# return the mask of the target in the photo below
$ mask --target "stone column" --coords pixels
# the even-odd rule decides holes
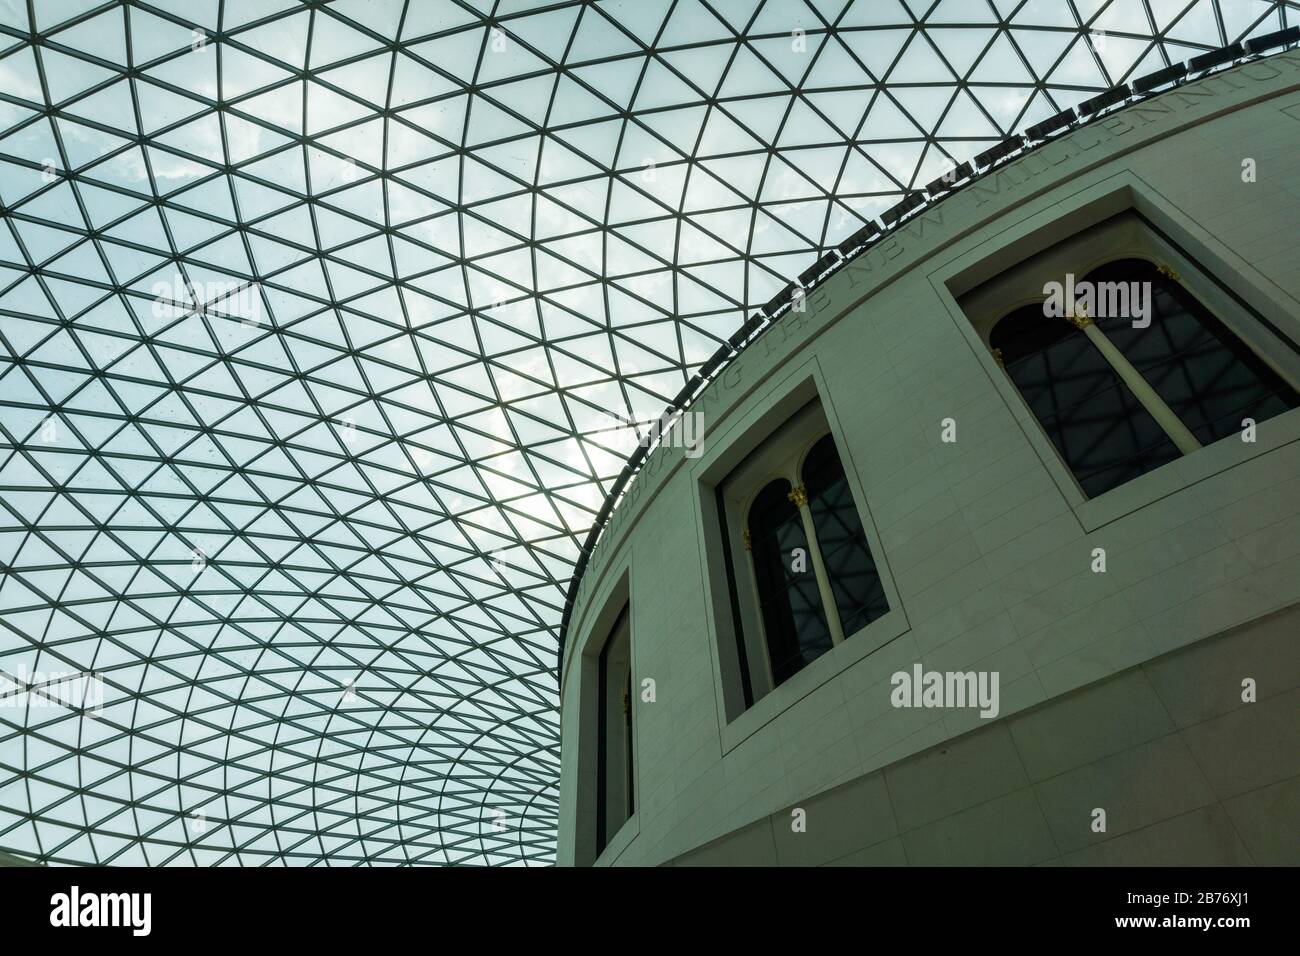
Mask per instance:
[[[839,644],[845,640],[827,570],[824,563],[816,536],[814,523],[805,486],[801,484],[794,487],[788,494],[788,499],[798,507],[805,531],[810,555],[833,644]]]
[[[1067,321],[1083,331],[1136,397],[1184,455],[1201,448],[1201,444],[1146,380],[1088,315],[1066,316]]]

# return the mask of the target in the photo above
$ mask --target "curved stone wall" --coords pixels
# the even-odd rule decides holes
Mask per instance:
[[[578,589],[562,663],[562,762],[559,863],[588,862],[596,855],[586,818],[594,749],[590,720],[594,659],[613,614],[630,602],[633,685],[652,680],[654,701],[635,700],[635,813],[600,856],[599,863],[652,864],[696,858],[719,862],[919,862],[969,862],[1046,862],[1114,848],[1169,820],[1211,834],[1231,821],[1232,852],[1258,862],[1278,805],[1295,806],[1296,642],[1277,639],[1300,588],[1300,410],[1263,422],[1255,443],[1224,439],[1098,498],[1084,500],[958,303],[961,296],[1028,256],[1128,209],[1142,216],[1292,347],[1300,341],[1300,51],[1240,66],[1113,113],[977,180],[854,259],[810,295],[806,312],[787,314],[720,374],[691,409],[704,415],[704,452],[696,458],[671,445],[654,450],[602,535]],[[891,596],[892,613],[745,709],[726,684],[725,578],[711,544],[710,490],[732,453],[814,393],[823,404]],[[890,676],[919,662],[928,670],[995,670],[1002,676],[999,717],[890,706]],[[1188,703],[1205,680],[1241,682],[1232,660],[1268,670],[1271,683],[1248,711]],[[1265,750],[1255,771],[1232,765],[1222,721],[1256,720]],[[1130,809],[1134,795],[1110,778],[1147,774],[1175,789],[1166,809]],[[1113,828],[1098,839],[1075,833],[1077,802],[1114,805]],[[793,810],[809,812],[808,831],[832,835],[780,847]],[[1099,546],[1107,551],[1108,570],[1095,574],[1088,559]],[[1214,638],[1239,649],[1227,658],[1208,652]],[[957,442],[939,440],[943,420],[955,421]],[[1060,786],[1071,772],[1096,784]],[[1010,843],[1020,855],[989,856]],[[1118,758],[1134,766],[1094,769]]]

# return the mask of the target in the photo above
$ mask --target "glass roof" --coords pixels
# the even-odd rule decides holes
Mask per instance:
[[[663,0],[533,3],[522,0],[109,0],[0,0],[0,817],[0,847],[53,862],[234,864],[547,863],[553,859],[558,775],[556,644],[564,591],[584,537],[638,435],[744,318],[819,256],[910,190],[1012,133],[1121,81],[1235,40],[1300,22],[1297,4],[1250,0]]]

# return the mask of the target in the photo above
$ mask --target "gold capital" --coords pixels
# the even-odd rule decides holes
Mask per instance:
[[[1087,314],[1086,310],[1078,310],[1074,316],[1068,315],[1064,317],[1079,330],[1083,330],[1094,324],[1092,318]]]
[[[1175,282],[1181,282],[1181,276],[1171,267],[1165,263],[1161,263],[1156,267],[1159,274],[1168,278]]]
[[[808,503],[808,498],[805,486],[800,485],[793,488],[787,495],[788,499],[798,507],[805,507]]]
[[[992,354],[999,367],[1005,370],[1005,365],[1001,348],[992,348]]]
[[[743,543],[745,550],[749,551],[752,550],[751,534],[748,528],[743,529]]]

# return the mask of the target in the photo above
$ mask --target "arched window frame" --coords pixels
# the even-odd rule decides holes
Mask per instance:
[[[790,382],[784,391],[771,396],[768,410],[729,443],[718,443],[705,458],[701,481],[702,528],[719,666],[718,705],[727,722],[723,732],[728,750],[742,742],[754,727],[782,712],[821,682],[897,638],[908,629],[908,619],[890,571],[888,556],[870,509],[870,499],[860,484],[852,451],[835,426],[831,410],[823,404],[821,384],[811,377]],[[755,496],[774,478],[783,477],[794,486],[807,467],[809,453],[822,440],[833,442],[843,482],[842,488],[825,479],[827,509],[818,507],[814,481],[813,512],[830,536],[832,572],[838,565],[843,575],[836,586],[851,628],[844,642],[814,660],[808,658],[791,680],[774,683],[769,673],[769,651],[748,553],[743,538]],[[850,552],[840,554],[836,543],[851,542],[857,534],[871,565],[869,587],[863,587],[863,560]],[[859,527],[840,528],[826,520],[850,502]]]
[[[1201,449],[1202,444],[1141,373],[1090,315],[1061,316],[1057,321],[1068,321],[1085,335],[1104,361],[1118,376],[1133,397],[1168,437],[1182,456]],[[1258,339],[1224,317],[1198,294],[1195,287],[1183,281],[1179,271],[1167,262],[1148,253],[1137,251],[1091,257],[1081,269],[1078,265],[1065,270],[1081,277],[1079,281],[1087,281],[1108,264],[1129,260],[1146,261],[1168,282],[1176,285],[1185,296],[1227,330],[1241,345],[1270,367],[1292,391],[1300,389],[1300,380],[1286,369],[1273,366],[1260,351]],[[1026,307],[1045,303],[1046,295],[1023,297],[1009,308],[1004,308],[979,336],[1023,402],[1025,397],[1007,372],[1000,349],[992,345],[995,331],[1001,323]],[[1077,485],[1079,478],[1063,460]]]
[[[833,647],[837,646],[853,635],[845,633],[833,587],[811,509],[804,477],[805,466],[813,450],[828,436],[835,441],[830,428],[823,427],[811,433],[800,442],[795,453],[788,456],[779,467],[767,472],[745,499],[741,512],[743,516],[742,534],[748,561],[746,576],[754,603],[760,610],[757,621],[765,654],[764,659],[769,686],[776,686],[772,656],[772,642],[761,612],[763,597],[753,552],[750,531],[754,505],[774,483],[781,482],[788,486],[788,497],[798,510],[808,548],[809,563],[815,577],[822,610]]]
[[[1094,265],[1084,275],[1084,281],[1095,283],[1108,266],[1132,267],[1127,264],[1143,264],[1163,286],[1162,290],[1174,299],[1177,308],[1193,320],[1199,342],[1233,358],[1233,370],[1244,372],[1255,386],[1264,388],[1262,395],[1278,399],[1283,403],[1295,401],[1300,380],[1288,381],[1284,371],[1274,368],[1252,346],[1248,338],[1218,315],[1172,267],[1146,256],[1116,256]],[[1162,380],[1151,380],[1135,363],[1144,359],[1131,356],[1125,347],[1136,350],[1137,344],[1132,336],[1126,336],[1122,322],[1115,333],[1097,325],[1097,333],[1113,344],[1120,361],[1133,370],[1140,389],[1139,399],[1151,409],[1168,410],[1169,420],[1166,429],[1186,453],[1234,433],[1245,422],[1240,422],[1226,433],[1214,437],[1210,424],[1191,414],[1186,418],[1167,402],[1162,392]],[[1172,383],[1187,382],[1195,370],[1182,359],[1187,350],[1162,363],[1145,362],[1148,367],[1157,367],[1168,375],[1172,372]],[[1205,412],[1201,402],[1214,400],[1213,392],[1208,390],[1193,403],[1197,412]],[[1177,396],[1176,391],[1169,401],[1180,401],[1187,412],[1189,403],[1185,396]],[[1178,328],[1173,324],[1168,331],[1171,336]],[[1167,343],[1174,347],[1172,339],[1166,338]],[[1103,276],[1101,281],[1114,281]]]

